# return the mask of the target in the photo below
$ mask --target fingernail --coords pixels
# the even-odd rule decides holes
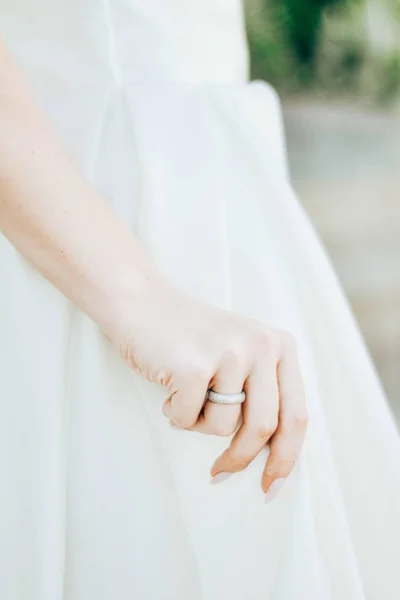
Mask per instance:
[[[216,484],[226,480],[228,478],[232,475],[232,473],[226,472],[221,472],[217,474],[211,479],[211,484]]]
[[[285,478],[279,478],[273,481],[273,482],[270,486],[266,494],[265,499],[265,503],[269,503],[273,501],[279,493],[283,486],[285,482]]]

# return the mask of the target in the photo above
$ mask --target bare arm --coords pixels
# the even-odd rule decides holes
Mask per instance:
[[[86,182],[65,152],[46,118],[42,113],[32,91],[28,87],[8,51],[0,44],[0,229],[32,264],[77,305],[85,311],[106,330],[121,307],[118,303],[135,301],[160,275],[148,260],[126,224],[119,218],[96,191]]]
[[[272,498],[290,472],[301,446],[306,427],[306,411],[301,379],[295,348],[291,337],[264,324],[201,304],[168,285],[146,257],[129,229],[78,172],[65,153],[5,49],[0,46],[0,228],[15,246],[57,287],[96,321],[110,337],[130,366],[146,378],[165,386],[170,394],[163,408],[165,415],[178,426],[212,434],[227,435],[237,431],[230,445],[212,466],[211,475],[220,476],[243,470],[269,441],[271,449],[262,478],[262,488]],[[238,392],[245,387],[247,396],[241,421],[241,405],[225,406],[203,401],[210,386],[221,392]]]

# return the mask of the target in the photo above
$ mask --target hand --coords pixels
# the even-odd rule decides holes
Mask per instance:
[[[268,442],[271,450],[262,477],[262,489],[272,497],[289,474],[298,456],[306,432],[307,414],[304,393],[294,340],[291,335],[260,323],[201,303],[165,284],[155,287],[136,313],[133,325],[122,318],[120,330],[125,332],[113,339],[129,365],[142,376],[167,388],[170,395],[163,408],[165,414],[176,427],[225,437],[235,433],[228,449],[215,461],[210,474],[221,479],[232,473],[245,469]],[[223,405],[204,401],[208,388],[224,393],[246,392],[246,399],[243,405]]]
[[[0,95],[0,229],[36,268],[107,332],[129,364],[146,378],[164,385],[171,394],[164,407],[165,414],[180,427],[218,435],[230,435],[238,429],[229,447],[213,466],[212,475],[235,472],[245,468],[269,441],[271,450],[263,477],[263,487],[266,491],[274,480],[288,475],[298,454],[305,433],[306,415],[304,397],[294,343],[290,336],[261,324],[199,303],[165,284],[127,225],[82,177],[65,152],[8,52],[0,45],[0,88],[8,92]],[[247,398],[243,406],[223,406],[204,401],[209,386],[220,392],[246,391]]]

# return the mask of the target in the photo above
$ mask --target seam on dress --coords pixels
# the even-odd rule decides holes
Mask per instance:
[[[110,0],[103,0],[104,4],[104,11],[108,26],[108,32],[110,59],[112,73],[114,77],[114,81],[117,86],[120,86],[122,82],[122,76],[119,57],[116,40],[115,31],[115,26],[112,11],[110,4]]]
[[[66,336],[66,364],[65,368],[66,386],[64,397],[63,412],[65,435],[65,488],[64,492],[65,496],[64,517],[64,549],[63,564],[62,587],[62,600],[68,600],[69,595],[68,572],[68,555],[69,533],[68,527],[70,480],[69,461],[70,447],[70,421],[72,417],[71,412],[74,403],[72,402],[74,385],[72,347],[77,334],[77,329],[79,325],[79,317],[80,311],[70,303],[68,310],[68,324]],[[112,91],[110,90],[107,94],[99,121],[98,127],[91,153],[91,158],[87,167],[87,177],[90,183],[94,184],[94,178],[104,132],[106,118],[111,103]]]
[[[87,174],[90,183],[93,185],[94,183],[96,168],[99,156],[102,139],[104,134],[105,124],[108,112],[110,107],[113,94],[113,90],[112,89],[108,91],[105,101],[104,106],[99,122],[97,133],[95,137],[92,153],[93,153],[92,158],[88,165]]]
[[[74,405],[72,400],[74,384],[73,377],[74,357],[73,359],[73,346],[76,334],[78,309],[69,302],[66,308],[65,343],[65,366],[64,370],[65,384],[63,398],[62,413],[64,437],[63,441],[64,459],[64,519],[63,526],[64,530],[63,549],[63,558],[62,587],[60,600],[67,600],[68,596],[68,573],[69,515],[70,472],[71,430],[71,426],[72,412]]]

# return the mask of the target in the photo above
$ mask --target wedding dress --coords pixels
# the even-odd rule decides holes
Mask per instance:
[[[47,282],[1,236],[0,241],[0,533],[0,599],[5,600],[396,600],[400,597],[400,444],[381,387],[326,255],[292,191],[288,177],[279,103],[275,91],[264,82],[248,82],[246,46],[242,10],[239,0],[1,0],[0,32],[86,179],[91,180],[142,241],[155,262],[176,285],[199,298],[293,332],[298,341],[310,415],[308,435],[300,460],[276,501],[265,505],[260,480],[265,455],[260,455],[248,469],[217,485],[210,485],[209,469],[229,440],[173,429],[160,411],[165,391],[131,373],[95,325]]]

